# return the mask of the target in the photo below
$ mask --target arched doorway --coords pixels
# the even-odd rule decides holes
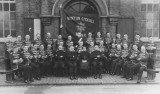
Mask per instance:
[[[63,26],[60,32],[65,39],[68,35],[73,35],[71,36],[75,39],[77,39],[78,35],[76,35],[80,32],[81,33],[83,38],[86,38],[89,31],[90,32],[93,34],[93,38],[95,36],[98,31],[99,25],[99,15],[98,11],[96,7],[93,3],[88,0],[70,0],[70,2],[69,2],[63,6],[63,10],[62,13],[63,15],[61,17],[63,21],[62,20]]]

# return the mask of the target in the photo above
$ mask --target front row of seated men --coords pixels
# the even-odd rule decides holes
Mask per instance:
[[[45,45],[38,40],[36,42],[38,43],[34,44],[33,44],[26,38],[24,47],[21,41],[16,41],[16,45],[20,46],[19,47],[15,47],[13,50],[9,50],[9,45],[7,49],[10,53],[9,57],[11,62],[12,62],[11,66],[17,65],[19,69],[15,71],[15,75],[17,76],[24,77],[24,82],[28,83],[32,81],[35,79],[39,80],[43,77],[51,75],[55,75],[60,74],[60,72],[63,74],[69,73],[70,77],[71,80],[76,79],[79,72],[81,74],[86,74],[88,71],[93,75],[95,79],[100,78],[101,80],[102,76],[102,73],[105,72],[111,75],[123,75],[123,78],[125,78],[129,80],[133,80],[133,75],[138,73],[138,79],[137,83],[140,83],[143,71],[147,68],[147,63],[149,56],[149,55],[146,51],[146,50],[145,46],[141,46],[139,51],[137,44],[133,44],[130,50],[130,45],[127,44],[129,43],[120,44],[113,42],[112,43],[110,49],[107,50],[107,47],[103,45],[105,43],[102,41],[100,41],[100,45],[94,45],[94,42],[91,42],[89,47],[87,47],[83,46],[83,41],[79,41],[79,45],[77,46],[71,45],[66,51],[65,49],[63,41],[60,41],[57,50],[53,50],[51,40],[48,39],[47,49],[45,49]]]

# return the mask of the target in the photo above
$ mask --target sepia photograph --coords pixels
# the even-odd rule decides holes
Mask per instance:
[[[160,0],[0,0],[0,94],[160,94]]]

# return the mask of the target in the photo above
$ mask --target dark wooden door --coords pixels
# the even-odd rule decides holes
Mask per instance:
[[[24,37],[25,39],[25,35],[30,35],[30,39],[33,40],[34,40],[34,19],[24,19]]]
[[[134,39],[134,19],[132,18],[121,18],[120,20],[119,18],[118,26],[117,30],[118,28],[117,33],[123,34],[121,35],[128,34],[130,40],[133,41]]]

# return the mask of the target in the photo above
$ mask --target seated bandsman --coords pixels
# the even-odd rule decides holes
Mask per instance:
[[[137,60],[133,62],[133,65],[130,67],[130,75],[129,75],[129,80],[133,80],[133,74],[136,73],[139,71],[140,67],[143,69],[143,70],[140,70],[140,74],[139,74],[140,76],[138,76],[139,77],[139,79],[141,78],[140,76],[142,75],[143,70],[145,69],[144,66],[146,67],[147,64],[147,61],[148,61],[148,53],[146,51],[145,47],[143,46],[141,47],[141,52],[138,54],[138,56],[137,56]],[[141,64],[143,67],[141,67]],[[144,68],[144,69],[143,69]],[[138,70],[138,71],[137,70]]]
[[[95,47],[94,46],[94,42],[92,42],[94,41],[90,42],[90,45],[88,49],[89,53],[92,53],[94,51]]]
[[[146,46],[147,53],[149,54],[148,63],[147,64],[147,68],[151,69],[155,69],[155,64],[156,52],[155,54],[157,47],[156,49],[156,44],[154,42],[152,37],[149,37],[149,42]]]
[[[95,45],[95,52],[94,50],[91,54],[91,61],[93,69],[93,74],[95,79],[100,78],[101,80],[102,76],[102,72],[103,60],[103,56],[99,49],[98,45]]]
[[[116,34],[116,40],[115,41],[117,45],[122,45],[122,43],[121,34]]]
[[[128,35],[126,34],[125,33],[122,41],[122,45],[125,44],[129,45],[127,46],[130,47],[130,40],[128,39]]]
[[[39,33],[36,35],[36,39],[33,41],[33,45],[35,45],[35,43],[38,47],[39,50],[41,48],[39,47],[43,44],[41,38],[40,34]]]
[[[62,35],[58,35],[58,39],[56,41],[56,46],[58,50],[58,46],[60,45],[60,41],[61,42],[65,43],[64,42],[62,38]]]
[[[67,59],[67,63],[69,67],[69,71],[70,77],[71,80],[76,79],[77,79],[77,59],[78,61],[77,57],[78,59],[78,54],[75,50],[74,46],[73,47],[72,45],[67,53],[66,57]]]
[[[115,58],[116,46],[117,45],[113,43],[111,48],[108,54],[109,58],[108,56],[109,63],[108,61],[107,65],[108,63],[107,68],[107,73],[111,74],[111,66],[112,62]]]
[[[44,45],[40,45],[40,48],[39,53],[41,57],[40,62],[39,60],[40,66],[40,71],[41,77],[43,77],[47,76],[47,74],[48,62],[46,62],[47,54],[44,48]]]
[[[58,72],[62,72],[62,74],[65,70],[65,64],[66,60],[65,62],[66,58],[66,54],[63,48],[63,46],[59,46],[58,49],[55,54],[55,62],[54,67],[56,74],[56,76]],[[60,69],[63,69],[59,71],[58,71],[60,67]]]
[[[112,44],[112,40],[111,35],[108,31],[107,34],[105,38],[105,39],[104,43],[105,41],[104,45],[106,46],[107,52],[110,50]]]
[[[117,74],[120,75],[121,75],[123,69],[122,68],[123,64],[128,60],[128,57],[130,53],[129,54],[129,49],[127,44],[123,44],[122,54],[121,57],[122,59],[121,60],[117,62],[115,70],[116,69],[117,70]]]
[[[47,61],[50,66],[48,66],[47,71],[48,76],[49,75],[53,75],[53,71],[54,61],[54,57],[55,51],[52,50],[52,46],[50,45],[48,45],[46,50],[47,54],[47,58],[46,61],[47,59],[46,63]]]
[[[94,42],[94,38],[93,40],[92,33],[90,32],[89,31],[88,36],[86,40],[87,46],[88,48],[91,44],[91,42]]]
[[[73,43],[74,43],[72,39],[72,36],[68,36],[68,40],[66,42],[66,49],[69,50],[71,46],[75,46],[74,45]]]
[[[95,40],[95,44],[98,45],[99,45],[102,40],[103,42],[103,37],[102,39],[101,34],[100,32],[97,32],[97,35]]]
[[[133,49],[130,54],[129,58],[129,62],[128,60],[125,64],[124,62],[123,69],[123,78],[129,79],[129,75],[130,67],[133,66],[133,65],[136,60],[138,56],[139,52],[137,45],[133,45]]]
[[[144,46],[142,46],[141,49],[141,51],[139,55],[139,58],[137,59],[139,63],[139,66],[136,66],[139,68],[138,77],[137,83],[140,83],[141,82],[141,78],[143,73],[143,71],[147,69],[147,64],[149,55],[148,54],[146,51],[146,50]]]
[[[90,55],[86,48],[87,47],[83,47],[81,52],[79,54],[79,62],[78,60],[80,68],[80,71],[81,77],[82,75],[86,78],[88,74],[87,75],[90,64]]]
[[[30,50],[32,46],[32,42],[30,40],[30,35],[26,35],[25,38],[24,43],[23,41],[23,46],[27,46],[29,50]]]
[[[112,62],[111,67],[112,65],[112,69],[111,74],[114,75],[117,73],[116,68],[117,62],[121,60],[121,53],[122,49],[121,51],[121,45],[119,44],[118,43],[117,48],[115,52],[115,58]]]
[[[32,74],[32,67],[30,66],[31,62],[29,59],[29,58],[31,54],[29,49],[28,46],[24,46],[23,51],[23,57],[22,68],[23,72],[24,80],[25,83],[29,83],[33,81]]]
[[[51,33],[47,33],[47,35],[44,43],[45,45],[45,50],[49,44],[50,45],[53,46],[54,44],[53,39],[51,37]]]
[[[19,70],[21,70],[19,67],[20,60],[21,56],[18,51],[18,48],[16,48],[13,50],[14,51],[10,53],[10,57],[11,67],[12,65],[11,69],[16,69],[17,68],[19,69],[15,71],[15,75],[19,78],[22,73],[21,74]],[[14,79],[14,73],[12,76],[12,79]]]
[[[38,47],[39,47],[36,43],[31,50],[32,55],[31,55],[30,59],[31,63],[32,71],[34,79],[39,80],[40,80],[40,65],[38,61],[39,49],[38,51]]]
[[[84,48],[83,43],[83,41],[80,41],[78,47],[77,48],[77,52],[80,53],[83,51],[83,46]]]

